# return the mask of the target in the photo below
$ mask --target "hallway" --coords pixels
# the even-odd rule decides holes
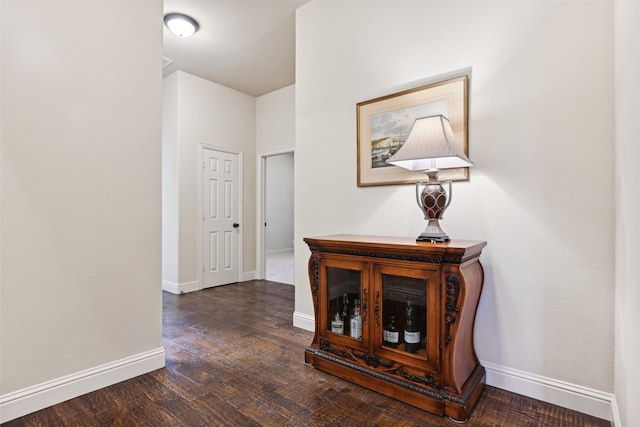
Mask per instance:
[[[274,253],[266,255],[266,280],[293,285],[294,283],[294,252],[285,252],[283,253]]]

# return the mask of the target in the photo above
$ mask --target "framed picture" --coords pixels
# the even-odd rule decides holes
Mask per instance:
[[[468,94],[468,74],[424,86],[366,101],[357,104],[357,186],[369,186],[413,183],[428,180],[423,171],[413,171],[387,164],[386,160],[400,148],[408,136],[416,119],[433,115],[441,114],[449,119],[459,148],[468,156],[467,126]],[[468,168],[442,170],[439,175],[439,180],[468,180]]]

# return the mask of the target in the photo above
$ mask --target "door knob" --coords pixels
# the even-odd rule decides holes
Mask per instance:
[[[233,223],[233,227],[236,228],[240,227],[239,226],[239,223]]]

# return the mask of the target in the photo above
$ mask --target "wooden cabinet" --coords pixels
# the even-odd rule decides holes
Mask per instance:
[[[483,270],[478,258],[486,242],[470,241],[453,241],[442,243],[417,242],[413,239],[348,235],[304,238],[312,252],[309,262],[309,275],[315,314],[315,332],[313,341],[305,353],[305,361],[319,369],[436,414],[449,416],[457,420],[467,420],[483,389],[486,372],[477,360],[473,344],[473,331],[476,311],[483,283]],[[355,310],[360,312],[360,320],[355,319],[352,327],[350,318]],[[396,327],[390,326],[392,315]]]

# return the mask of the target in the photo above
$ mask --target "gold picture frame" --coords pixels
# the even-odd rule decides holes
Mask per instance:
[[[366,101],[357,104],[357,183],[358,187],[369,186],[408,184],[429,180],[422,171],[411,171],[384,163],[386,159],[398,150],[410,132],[414,122],[418,118],[438,114],[442,114],[449,119],[459,148],[468,156],[468,84],[469,76],[466,74],[416,88]],[[468,168],[441,170],[438,177],[442,181],[451,180],[455,181],[468,180]]]

